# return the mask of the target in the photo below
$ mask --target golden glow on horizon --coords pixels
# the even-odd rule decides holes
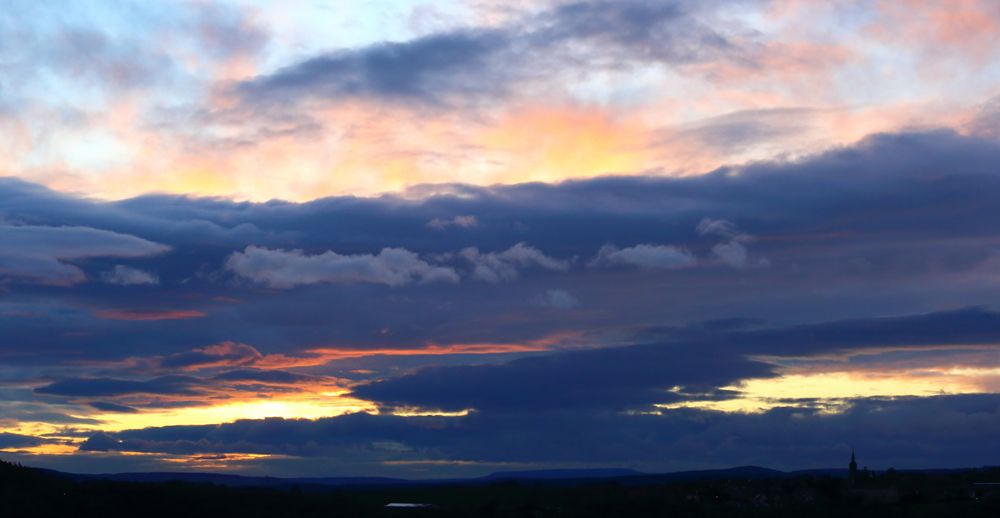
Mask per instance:
[[[775,378],[750,379],[736,385],[722,388],[741,392],[740,396],[732,399],[716,401],[703,400],[657,405],[664,409],[687,408],[697,408],[731,412],[756,413],[783,406],[800,406],[794,400],[821,400],[835,409],[839,400],[869,397],[933,396],[937,395],[978,393],[987,392],[976,380],[990,370],[1000,375],[1000,369],[981,369],[970,368],[944,370],[940,372],[925,372],[918,374],[903,372],[876,372],[864,371],[844,372],[788,373]]]
[[[239,453],[228,453],[226,454],[195,455],[191,456],[175,455],[157,457],[161,460],[170,464],[180,467],[198,470],[230,469],[242,462],[252,461],[271,458],[284,458],[284,455]]]
[[[90,416],[104,422],[99,428],[106,431],[117,431],[140,428],[179,425],[196,425],[219,424],[245,419],[263,419],[271,417],[278,417],[288,419],[315,419],[357,412],[376,412],[376,407],[372,403],[341,395],[327,396],[320,394],[311,394],[299,399],[285,399],[279,398],[251,400],[210,406],[192,407],[185,407],[159,411],[149,411],[131,414],[106,413]]]
[[[956,356],[964,360],[945,366],[926,365],[922,362],[872,363],[860,366],[837,362],[831,365],[804,365],[788,368],[778,377],[746,380],[742,383],[722,388],[740,392],[739,397],[718,401],[700,400],[658,405],[660,411],[684,408],[702,409],[726,412],[757,413],[778,407],[809,406],[831,414],[847,409],[851,399],[870,397],[913,397],[994,392],[1000,388],[1000,367],[979,367],[971,364],[976,357]],[[348,389],[327,383],[312,383],[293,387],[298,392],[284,393],[278,390],[267,395],[247,394],[243,400],[226,399],[215,405],[171,408],[130,413],[94,412],[74,416],[98,421],[69,426],[40,422],[5,422],[0,432],[47,438],[54,442],[35,446],[6,448],[0,451],[44,455],[74,454],[88,433],[103,431],[112,433],[124,430],[179,425],[215,425],[246,419],[282,418],[289,419],[315,419],[359,412],[380,414],[376,404],[351,397]],[[476,412],[474,408],[452,411],[413,407],[399,407],[389,411],[390,415],[405,417],[464,417]],[[203,468],[220,466],[249,459],[227,455],[225,459],[219,456],[191,457],[189,464],[182,455],[176,461]],[[474,351],[497,346],[465,344],[465,351]],[[431,350],[450,355],[451,347],[432,346]],[[238,392],[219,392],[219,396],[240,397]],[[683,387],[675,387],[672,391],[681,392]]]

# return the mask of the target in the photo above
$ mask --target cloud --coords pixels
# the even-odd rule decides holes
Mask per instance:
[[[88,278],[81,269],[67,262],[77,260],[100,257],[134,258],[154,256],[167,252],[170,247],[133,236],[93,228],[73,226],[56,227],[24,225],[0,225],[0,279],[4,278],[52,285],[67,286],[84,282]]]
[[[463,228],[472,228],[478,226],[478,221],[476,217],[471,215],[467,215],[463,216],[459,215],[449,219],[434,218],[427,223],[427,227],[439,230],[444,230],[449,227],[453,226]]]
[[[778,408],[759,414],[725,413],[688,409],[651,414],[556,412],[535,415],[474,413],[456,418],[353,414],[315,420],[285,419],[244,420],[220,425],[153,428],[94,434],[79,448],[83,451],[124,451],[178,454],[246,453],[293,455],[323,461],[336,458],[344,473],[356,475],[386,461],[563,463],[619,466],[624,463],[646,471],[659,471],[730,467],[734,465],[761,465],[781,469],[800,469],[804,466],[845,466],[853,446],[865,465],[881,468],[967,467],[980,465],[983,458],[1000,455],[993,438],[1000,430],[1000,396],[986,394],[916,398],[872,398],[849,401],[841,413],[831,414],[818,407]],[[375,443],[394,443],[394,448],[378,447]]]
[[[537,78],[556,68],[578,67],[582,70],[617,69],[631,63],[650,63],[681,64],[738,57],[745,61],[747,52],[729,40],[735,36],[724,34],[704,21],[709,14],[698,3],[682,1],[629,0],[625,1],[593,0],[566,3],[495,27],[464,29],[432,34],[404,42],[381,43],[362,48],[324,53],[268,74],[240,83],[236,91],[249,103],[268,103],[307,98],[333,99],[355,97],[441,105],[460,98],[466,101],[506,95],[512,84]]]
[[[300,250],[273,250],[250,245],[244,251],[232,254],[226,261],[226,268],[236,274],[262,285],[273,288],[291,288],[296,286],[323,283],[364,283],[383,284],[396,287],[414,283],[446,282],[455,283],[459,281],[458,275],[450,268],[432,265],[420,259],[417,254],[401,248],[385,248],[377,255],[368,254],[344,255],[331,251],[316,255],[307,255]]]
[[[597,408],[619,410],[641,409],[657,403],[669,403],[679,399],[678,394],[670,391],[670,387],[685,386],[696,392],[722,386],[740,379],[773,376],[772,366],[731,354],[726,356],[706,347],[691,348],[683,344],[666,344],[662,343],[554,353],[515,360],[499,365],[428,367],[413,373],[354,387],[354,396],[389,406],[436,408],[458,410],[473,408],[484,411],[511,411],[530,412],[563,408]]]
[[[140,411],[133,407],[102,401],[95,401],[88,404],[95,409],[105,412],[122,413],[136,413]]]
[[[547,256],[540,250],[522,242],[514,245],[506,250],[499,252],[481,253],[478,248],[470,247],[462,250],[457,254],[473,265],[472,275],[476,278],[488,282],[495,283],[517,279],[519,275],[519,270],[532,267],[553,271],[565,271],[569,269],[570,262]]]
[[[580,305],[579,300],[567,291],[558,289],[546,290],[544,294],[534,299],[534,304],[544,307],[548,307],[556,309],[570,309]]]
[[[687,267],[696,264],[697,260],[693,254],[684,248],[668,245],[641,244],[621,249],[610,243],[601,247],[595,257],[590,261],[589,265],[595,267],[604,267],[628,265],[643,268],[663,268],[667,269]]]
[[[686,399],[682,394],[713,394],[739,379],[775,377],[777,366],[759,358],[790,356],[801,359],[835,352],[877,350],[894,347],[933,348],[993,343],[1000,334],[1000,313],[982,308],[967,309],[899,317],[871,318],[769,328],[717,325],[666,328],[645,337],[655,343],[601,349],[564,351],[510,361],[502,364],[429,367],[353,388],[355,396],[389,406],[411,406],[457,410],[472,408],[488,411],[518,409],[523,412],[576,407],[620,411]]]
[[[484,30],[436,34],[403,43],[382,43],[358,50],[343,51],[317,56],[239,85],[239,93],[255,101],[273,101],[278,98],[367,96],[424,101],[438,101],[442,94],[457,93],[468,95],[481,95],[488,91],[495,91],[497,85],[484,84],[478,74],[493,67],[500,51],[508,44],[508,35],[497,31]]]
[[[4,432],[0,432],[0,449],[17,448],[25,448],[38,446],[52,441],[42,438]]]
[[[115,265],[113,269],[102,273],[101,277],[104,282],[123,286],[146,285],[155,285],[159,283],[159,279],[156,275],[149,272],[121,265]]]
[[[988,138],[1000,139],[1000,96],[996,96],[991,98],[980,107],[979,111],[975,114],[967,125],[969,131],[977,135]]]
[[[0,216],[6,221],[49,227],[89,227],[159,243],[181,252],[143,258],[143,267],[161,276],[153,308],[148,290],[115,290],[98,282],[81,285],[57,298],[43,286],[19,283],[5,285],[0,324],[19,354],[6,361],[17,363],[45,357],[63,358],[61,351],[85,350],[96,358],[123,358],[143,347],[167,356],[187,344],[246,342],[268,351],[294,355],[319,340],[362,348],[397,348],[426,343],[518,342],[574,328],[588,330],[600,324],[569,311],[560,320],[523,312],[526,302],[553,286],[563,286],[624,329],[658,325],[668,314],[680,321],[746,317],[810,323],[873,314],[906,314],[940,308],[945,300],[971,305],[992,303],[997,278],[995,237],[1000,229],[992,215],[1000,185],[991,165],[1000,161],[1000,145],[991,140],[937,131],[873,136],[857,144],[789,162],[762,162],[686,178],[639,176],[488,187],[457,185],[426,187],[421,193],[373,198],[333,197],[306,203],[258,203],[159,195],[109,202],[64,195],[14,179],[0,180]],[[309,290],[290,290],[277,297],[259,290],[256,282],[228,283],[216,271],[232,254],[251,245],[268,251],[301,249],[303,259],[326,250],[377,257],[382,248],[406,249],[423,261],[473,278],[477,265],[458,255],[441,260],[442,252],[470,247],[500,265],[479,269],[488,279],[517,274],[518,283],[428,283],[387,298],[382,284],[313,284]],[[739,234],[752,229],[745,268],[574,268],[570,257],[592,258],[607,243],[678,247],[705,262],[719,261],[711,248],[730,239],[716,234],[701,236],[696,229],[704,218],[738,224]],[[491,222],[472,232],[441,232],[425,226],[433,217],[474,214]],[[493,257],[520,242],[541,252],[562,270]],[[93,258],[71,263],[85,272],[108,271],[122,260]],[[157,332],[139,335],[135,319],[147,319]],[[827,279],[823,296],[816,296],[815,278]],[[775,268],[748,268],[765,256]],[[289,265],[300,265],[299,257],[287,252]],[[561,283],[553,285],[551,272],[558,272]],[[498,324],[509,317],[518,325]]]
[[[180,320],[206,317],[206,313],[198,310],[159,310],[147,311],[106,309],[94,311],[94,315],[98,318],[107,320],[130,321],[151,321]]]
[[[995,311],[983,307],[944,314],[937,310],[963,305],[993,304],[999,283],[995,260],[1000,225],[991,215],[998,203],[1000,147],[995,141],[945,132],[876,135],[858,144],[793,161],[761,162],[689,178],[617,177],[544,184],[481,187],[462,185],[426,187],[422,194],[370,198],[336,197],[305,203],[253,203],[157,195],[111,203],[68,196],[17,181],[0,181],[0,213],[5,221],[49,227],[90,227],[160,243],[179,252],[143,258],[142,267],[160,275],[164,283],[135,291],[92,282],[67,290],[22,283],[8,283],[0,300],[0,326],[5,337],[4,377],[34,388],[40,372],[58,374],[53,383],[75,379],[109,379],[143,383],[160,376],[186,374],[199,379],[186,388],[199,394],[68,395],[33,393],[29,388],[8,397],[29,401],[39,398],[52,410],[45,419],[66,419],[68,398],[83,417],[94,399],[145,410],[154,404],[205,404],[210,396],[247,397],[253,384],[278,385],[261,393],[282,394],[301,388],[278,381],[213,379],[228,370],[277,369],[294,374],[382,381],[359,390],[387,409],[400,405],[454,409],[477,408],[481,418],[516,412],[540,416],[549,412],[612,413],[691,398],[673,386],[723,399],[719,384],[766,372],[775,366],[748,358],[795,357],[798,364],[829,366],[816,355],[849,357],[845,368],[860,368],[855,347],[884,359],[883,347],[912,347],[904,354],[968,364],[953,348],[978,343],[977,355],[987,359],[998,338]],[[383,284],[314,284],[308,289],[269,292],[250,282],[230,282],[214,273],[234,252],[252,245],[269,250],[340,251],[344,257],[389,247],[409,250],[422,261],[472,278],[477,265],[453,251],[473,246],[479,255],[514,269],[518,282],[429,283],[417,289],[386,290]],[[775,268],[578,268],[570,257],[592,258],[604,244],[668,244],[724,266],[711,249],[751,232],[747,265],[766,255]],[[531,305],[557,286],[585,303],[587,310],[545,311]],[[428,220],[472,213],[491,223],[471,232],[434,230]],[[558,350],[660,344],[662,353],[641,350],[602,357],[563,356]],[[93,258],[72,263],[88,273],[107,271],[125,260]],[[200,311],[201,318],[129,321],[171,311]],[[546,353],[554,357],[544,363],[503,363]],[[248,345],[196,351],[190,345],[227,343]],[[524,348],[547,336],[564,336],[552,345]],[[579,386],[587,382],[609,385],[607,394]],[[125,313],[103,314],[127,319],[94,318],[104,307]],[[529,258],[548,257],[558,269],[548,269]],[[702,236],[697,227],[708,215],[712,232]],[[751,326],[710,325],[706,322],[757,322]],[[503,252],[521,242],[521,252],[507,257]],[[139,386],[146,390],[181,389],[177,387]],[[97,388],[84,386],[74,392],[97,393]],[[129,361],[141,350],[148,361]],[[454,344],[483,344],[481,349],[458,347]]]
[[[207,368],[245,366],[259,362],[265,357],[255,348],[246,344],[231,342],[225,342],[187,352],[177,353],[160,358],[156,362],[156,366],[163,369],[197,370]]]
[[[60,380],[37,388],[33,392],[41,394],[75,397],[104,397],[131,394],[190,395],[196,394],[194,387],[200,383],[198,379],[186,376],[164,376],[144,381],[140,381],[110,378],[77,378]]]
[[[668,147],[707,148],[716,154],[752,150],[756,146],[776,142],[785,142],[811,129],[817,116],[821,114],[820,110],[805,108],[775,108],[765,109],[743,110],[709,118],[666,133],[662,143]]]
[[[704,236],[716,236],[724,238],[726,242],[717,244],[712,247],[713,254],[726,265],[740,269],[748,266],[748,251],[745,244],[753,240],[752,236],[741,232],[736,225],[729,221],[704,218],[699,223],[697,227],[698,233]],[[769,263],[766,258],[759,258],[755,266],[768,266]]]
[[[514,343],[574,328],[588,330],[600,324],[569,311],[556,321],[540,312],[522,313],[528,301],[555,285],[585,297],[586,306],[625,328],[661,325],[666,314],[684,322],[739,317],[815,322],[873,314],[907,314],[935,309],[946,300],[969,305],[992,303],[997,270],[995,237],[1000,229],[992,215],[1000,185],[991,165],[1000,161],[1000,145],[992,140],[934,131],[874,136],[855,145],[792,161],[762,162],[684,178],[637,176],[488,187],[457,185],[426,187],[418,193],[374,198],[336,197],[305,203],[255,203],[161,195],[109,202],[66,195],[13,179],[0,180],[0,218],[23,225],[98,228],[168,246],[180,252],[143,258],[143,267],[161,276],[152,308],[149,290],[114,290],[98,282],[79,285],[63,296],[54,296],[43,286],[8,282],[0,309],[0,325],[19,354],[6,360],[15,363],[63,357],[60,351],[85,350],[95,358],[120,359],[143,347],[166,356],[189,344],[247,342],[268,351],[295,355],[319,340],[362,348],[398,348],[427,343]],[[492,258],[504,268],[479,270],[494,280],[514,268],[518,283],[428,283],[387,297],[382,284],[313,284],[309,290],[288,290],[280,298],[259,290],[257,282],[229,283],[216,272],[232,254],[251,245],[270,251],[301,249],[305,258],[326,250],[377,257],[381,248],[405,248],[424,262],[473,278],[477,266],[458,254],[442,260],[442,252],[473,247],[481,257],[499,253],[520,242],[569,269],[561,270]],[[744,268],[573,268],[572,257],[592,258],[607,243],[678,247],[703,261],[725,265],[711,249],[730,240],[716,234],[701,236],[696,229],[704,218],[738,224],[738,233],[753,233]],[[425,226],[433,217],[474,214],[491,222],[471,232],[442,232]],[[122,260],[93,258],[71,263],[87,273],[107,271]],[[138,334],[137,319],[145,319],[157,332]],[[822,296],[816,296],[815,278],[827,279]],[[775,268],[751,268],[764,256]],[[551,272],[558,272],[561,283],[553,285]],[[499,325],[510,317],[518,325]]]
[[[284,371],[276,370],[239,369],[225,372],[215,376],[213,379],[230,382],[256,382],[286,384],[293,384],[314,379],[313,377]]]
[[[740,240],[744,240],[748,238],[745,234],[741,233],[733,223],[725,220],[714,220],[710,218],[704,218],[699,223],[697,227],[698,233],[702,235],[715,235],[729,239]]]

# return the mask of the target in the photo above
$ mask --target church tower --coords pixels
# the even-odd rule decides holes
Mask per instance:
[[[852,448],[851,460],[849,464],[849,475],[851,480],[855,480],[857,477],[857,464],[854,451]]]

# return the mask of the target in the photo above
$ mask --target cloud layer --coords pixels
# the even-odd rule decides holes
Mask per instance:
[[[22,436],[7,449],[44,449],[55,439],[81,448],[72,458],[90,459],[93,451],[138,451],[162,458],[245,453],[292,456],[287,469],[308,472],[332,457],[346,455],[344,470],[401,474],[422,462],[462,462],[470,474],[506,462],[546,465],[647,463],[656,470],[758,461],[793,467],[802,458],[790,441],[806,443],[810,462],[826,466],[842,456],[849,442],[880,449],[883,461],[901,465],[904,457],[881,430],[910,425],[920,412],[937,409],[916,427],[938,435],[906,436],[939,466],[970,457],[946,421],[969,422],[992,413],[992,393],[1000,389],[996,300],[999,290],[996,219],[998,142],[940,130],[876,135],[854,145],[792,161],[761,162],[687,178],[637,176],[485,188],[458,184],[425,186],[402,196],[328,198],[307,203],[256,203],[160,195],[108,202],[70,196],[14,179],[0,180],[0,213],[15,244],[5,257],[49,257],[95,282],[59,283],[9,274],[0,303],[0,325],[4,331],[2,413],[5,433]],[[485,447],[512,435],[524,438],[491,451]],[[428,221],[473,221],[477,224],[428,225]]]

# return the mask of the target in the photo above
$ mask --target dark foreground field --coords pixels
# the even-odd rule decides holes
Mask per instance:
[[[882,473],[853,482],[838,476],[808,474],[680,480],[654,476],[632,476],[584,480],[513,480],[470,483],[405,484],[332,486],[304,485],[236,487],[214,484],[173,481],[159,482],[128,482],[119,480],[81,479],[4,463],[0,465],[0,517],[61,516],[108,517],[125,516],[218,517],[369,516],[544,517],[739,516],[882,517],[903,516],[1000,516],[1000,489],[983,482],[1000,481],[1000,470],[990,469],[937,472]],[[418,509],[385,508],[387,502],[427,502],[434,507]]]

